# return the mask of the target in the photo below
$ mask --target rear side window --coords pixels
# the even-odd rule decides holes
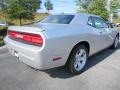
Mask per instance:
[[[92,18],[94,19],[95,27],[98,28],[107,28],[108,26],[106,22],[102,19],[97,17]]]
[[[72,20],[74,17],[74,15],[53,15],[49,16],[42,21],[42,23],[50,23],[63,24],[69,24]]]

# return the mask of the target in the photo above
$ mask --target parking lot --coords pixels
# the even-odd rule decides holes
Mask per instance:
[[[116,50],[108,49],[98,54],[91,57],[90,56],[86,70],[81,74],[74,76],[70,74],[65,71],[64,67],[57,68],[48,70],[42,71],[35,70],[24,64],[20,62],[17,58],[12,56],[5,47],[0,49],[0,90],[120,90],[120,48],[120,44],[118,50]]]

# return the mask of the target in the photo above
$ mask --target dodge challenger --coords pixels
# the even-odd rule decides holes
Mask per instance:
[[[119,32],[116,30],[108,23],[102,18],[98,16],[89,14],[75,13],[77,14],[66,14],[50,15],[40,22],[35,23],[31,25],[23,26],[9,26],[7,35],[4,40],[10,52],[15,56],[21,61],[26,64],[36,69],[43,70],[57,67],[61,66],[65,66],[67,71],[68,71],[73,74],[78,74],[84,71],[87,62],[89,57],[109,47],[115,49],[117,48],[119,41]]]

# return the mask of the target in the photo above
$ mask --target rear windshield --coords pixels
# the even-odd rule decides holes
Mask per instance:
[[[63,24],[69,24],[72,20],[74,17],[74,15],[53,15],[49,16],[42,21],[42,23],[50,23]]]

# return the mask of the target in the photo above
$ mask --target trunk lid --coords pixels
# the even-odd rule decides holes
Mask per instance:
[[[8,30],[15,31],[24,32],[29,33],[33,33],[37,34],[44,31],[43,28],[30,26],[9,26]]]

